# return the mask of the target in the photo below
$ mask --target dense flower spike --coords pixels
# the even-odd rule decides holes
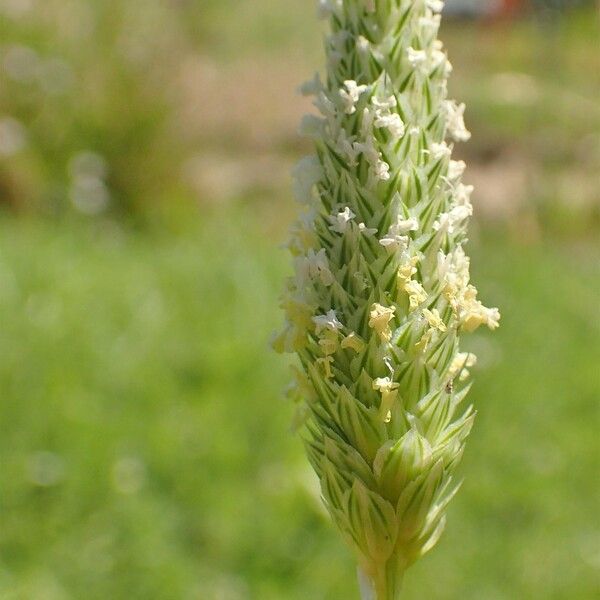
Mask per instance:
[[[280,350],[298,354],[302,368],[296,371],[296,389],[305,423],[307,454],[320,479],[323,497],[331,516],[358,557],[364,596],[385,600],[397,598],[404,570],[434,546],[444,527],[446,506],[457,488],[452,478],[474,418],[473,407],[462,407],[475,357],[459,351],[459,335],[481,326],[498,327],[499,311],[483,307],[469,278],[469,261],[463,249],[472,206],[469,199],[473,188],[461,182],[465,164],[451,159],[452,143],[470,138],[464,122],[464,105],[447,99],[447,80],[452,68],[437,38],[442,0],[319,0],[319,14],[330,21],[330,32],[326,39],[327,73],[324,81],[317,75],[300,89],[312,97],[319,114],[304,117],[300,131],[314,140],[315,154],[302,160],[295,171],[295,194],[303,208],[289,246],[295,261],[295,277],[289,281],[283,304],[288,324],[275,343]]]

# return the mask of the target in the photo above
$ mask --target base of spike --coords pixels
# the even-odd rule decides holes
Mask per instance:
[[[370,565],[370,568],[362,567],[358,567],[358,578],[361,596],[361,600],[400,600],[401,590],[405,570],[393,556],[385,564],[377,565]]]

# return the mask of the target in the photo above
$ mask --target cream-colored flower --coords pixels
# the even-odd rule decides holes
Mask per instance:
[[[333,377],[332,364],[335,362],[332,356],[328,355],[328,356],[321,357],[316,360],[316,363],[322,367],[324,373],[325,379],[332,379]]]
[[[335,353],[338,349],[340,345],[339,341],[339,337],[336,331],[326,330],[322,336],[319,340],[319,344],[325,356],[329,356]]]
[[[492,330],[498,328],[501,316],[498,308],[486,308],[479,300],[467,302],[462,308],[462,330],[468,332],[472,332],[482,325],[486,326]]]
[[[423,314],[425,318],[431,327],[438,330],[442,332],[447,332],[447,327],[440,315],[439,310],[435,308],[431,310],[425,309],[423,310]]]
[[[400,288],[404,290],[404,287],[406,283],[411,280],[412,276],[416,274],[417,270],[416,265],[418,264],[419,260],[418,256],[413,256],[406,262],[401,265],[398,270],[398,284]]]
[[[415,345],[415,350],[420,353],[425,353],[430,343],[433,336],[434,330],[430,328],[431,329],[427,329],[420,339]]]
[[[454,358],[448,370],[448,379],[452,380],[459,376],[459,381],[464,381],[469,377],[469,373],[468,369],[474,367],[477,362],[477,356],[471,353],[459,352]]]
[[[374,303],[371,308],[370,315],[369,326],[375,330],[379,335],[382,341],[389,342],[392,335],[390,324],[397,309],[394,306],[390,307],[386,307],[378,303]]]
[[[388,377],[374,379],[372,385],[373,389],[380,392],[382,397],[379,412],[380,418],[385,422],[389,422],[391,419],[391,409],[398,395],[399,384],[394,382]]]
[[[341,345],[342,349],[351,349],[358,353],[362,352],[365,348],[365,344],[354,331],[342,340]]]
[[[414,310],[427,300],[428,296],[426,292],[421,283],[415,280],[408,280],[403,287],[404,291],[409,295],[410,310]]]

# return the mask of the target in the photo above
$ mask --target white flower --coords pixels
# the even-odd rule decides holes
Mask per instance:
[[[471,205],[456,205],[448,212],[441,214],[433,225],[433,229],[436,231],[440,231],[452,234],[472,215],[473,209]]]
[[[423,67],[427,61],[427,54],[425,50],[415,50],[412,46],[407,49],[408,60],[412,67],[415,68]]]
[[[458,206],[471,206],[470,197],[475,188],[471,185],[465,185],[461,183],[456,186],[454,194],[455,204]]]
[[[316,215],[316,211],[312,208],[301,212],[299,217],[296,222],[292,225],[290,232],[290,240],[288,246],[294,255],[302,254],[315,245],[316,241],[316,235],[314,231],[314,222]]]
[[[355,148],[363,154],[370,165],[372,172],[376,178],[385,181],[390,180],[390,167],[386,162],[382,160],[382,154],[376,150],[373,144],[373,140],[369,139],[369,143],[356,143]]]
[[[403,252],[407,249],[410,240],[407,236],[402,234],[398,225],[391,225],[386,236],[379,240],[380,245],[384,247],[389,251],[394,251],[399,250]]]
[[[317,156],[306,156],[300,160],[294,168],[292,172],[294,183],[293,189],[296,200],[302,203],[309,203],[312,199],[314,186],[320,181],[323,176],[323,170]]]
[[[446,54],[443,50],[443,43],[439,40],[435,40],[432,45],[431,60],[431,69],[433,70],[443,64],[444,66],[443,76],[447,78],[450,74],[452,72],[453,68]]]
[[[316,333],[318,334],[325,330],[338,331],[342,329],[343,327],[342,323],[337,319],[336,313],[334,310],[330,310],[324,315],[318,315],[311,318],[316,326]]]
[[[376,117],[374,125],[379,128],[387,128],[394,138],[400,138],[404,136],[405,130],[405,125],[399,115],[395,113],[387,115],[379,112]]]
[[[305,82],[298,88],[298,90],[302,96],[315,96],[324,90],[320,75],[317,71],[312,79]]]
[[[317,94],[316,100],[313,103],[322,115],[331,121],[335,119],[337,115],[336,108],[334,104],[327,96],[323,91],[322,91]]]
[[[359,52],[364,54],[368,52],[371,46],[370,42],[363,36],[359,35],[356,40],[356,47]]]
[[[359,100],[361,95],[369,88],[365,85],[358,85],[356,81],[352,80],[348,80],[344,82],[345,89],[343,88],[339,89],[339,94],[344,104],[345,113],[350,115],[356,113],[356,104]]]
[[[368,13],[372,13],[376,11],[376,7],[375,0],[364,0],[365,8]]]
[[[359,224],[359,231],[364,234],[367,235],[373,235],[377,233],[377,229],[373,228],[368,228],[365,224],[364,222],[363,222]]]
[[[453,227],[456,227],[460,225],[473,214],[473,208],[469,203],[464,205],[457,205],[452,208],[449,214],[450,220]]]
[[[426,0],[426,5],[432,12],[436,13],[440,13],[443,11],[444,5],[444,0]]]
[[[451,222],[448,211],[447,213],[442,213],[434,223],[433,225],[433,229],[438,232],[440,231],[444,232],[453,233],[453,228],[451,231]]]
[[[445,101],[445,107],[447,118],[447,126],[450,136],[455,140],[459,142],[464,142],[470,140],[471,134],[466,128],[464,120],[465,104],[463,103],[459,105],[454,101]]]
[[[351,211],[349,207],[346,207],[343,211],[329,217],[331,224],[330,229],[338,233],[343,233],[347,230],[348,224],[356,215]]]
[[[434,70],[441,65],[445,64],[444,74],[445,76],[451,72],[452,67],[448,60],[446,55],[443,51],[443,46],[439,40],[434,40],[429,51],[421,49],[419,50],[414,49],[412,46],[407,49],[407,56],[409,64],[415,69],[417,69],[427,74]]]
[[[390,226],[389,230],[386,236],[380,240],[380,244],[390,251],[400,250],[403,252],[407,249],[410,240],[405,234],[409,232],[418,230],[419,226],[417,219],[413,217],[406,219],[398,218],[397,222]]]
[[[452,254],[445,254],[441,249],[437,256],[437,276],[440,281],[444,281],[447,275],[450,271],[452,267]]]
[[[306,137],[315,138],[321,137],[324,129],[325,119],[316,116],[312,114],[305,114],[301,121],[299,129],[299,134]]]
[[[383,181],[388,181],[391,177],[389,172],[391,167],[384,161],[380,159],[373,166],[374,173],[377,178]]]
[[[380,99],[376,97],[371,98],[372,104],[378,109],[388,110],[397,106],[397,101],[396,97],[392,95],[388,97]]]
[[[448,170],[448,174],[447,178],[452,182],[456,181],[461,178],[465,171],[466,165],[464,161],[460,161],[450,160]]]
[[[337,11],[341,10],[343,7],[343,0],[318,0],[318,14],[319,18],[324,19],[328,18]]]
[[[413,231],[417,231],[419,228],[419,224],[418,220],[414,217],[409,217],[408,219],[404,219],[398,218],[396,226],[398,231],[402,233]]]
[[[444,140],[443,142],[439,143],[431,143],[429,153],[434,160],[438,160],[445,157],[449,157],[451,154],[451,149]]]
[[[348,166],[353,167],[357,165],[357,158],[360,153],[360,151],[354,141],[354,136],[349,137],[345,129],[341,127],[336,143],[336,150],[343,156],[347,158]]]
[[[434,15],[429,15],[424,17],[420,17],[418,22],[427,37],[434,37],[437,33],[440,26],[441,20],[441,16],[438,14]]]
[[[327,287],[333,284],[335,280],[329,268],[329,264],[325,250],[326,249],[321,249],[317,254],[311,248],[306,257],[310,276],[317,278]]]

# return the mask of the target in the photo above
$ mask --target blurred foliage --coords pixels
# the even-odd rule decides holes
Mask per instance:
[[[142,11],[136,4],[112,0],[81,2],[77,0],[12,1],[4,4],[0,28],[2,43],[0,50],[0,113],[4,117],[0,124],[0,188],[3,202],[20,209],[54,213],[73,207],[86,214],[97,214],[107,211],[128,215],[153,211],[160,202],[176,202],[181,193],[178,175],[185,151],[171,118],[171,74],[186,47],[177,13],[162,1],[145,0]]]

